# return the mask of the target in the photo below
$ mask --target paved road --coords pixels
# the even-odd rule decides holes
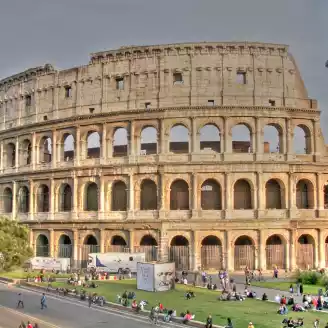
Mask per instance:
[[[18,288],[0,284],[0,328],[17,328],[22,320],[28,321],[29,319],[33,324],[37,320],[41,328],[106,328],[110,327],[131,328],[137,328],[152,327],[147,318],[116,310],[108,310],[98,307],[89,309],[86,302],[80,302],[68,299],[59,299],[54,296],[48,295],[47,298],[48,309],[40,310],[40,293],[33,292]],[[22,292],[25,305],[24,309],[16,310],[17,298],[17,292]],[[173,324],[165,324],[165,327],[172,328],[182,327],[181,325]]]

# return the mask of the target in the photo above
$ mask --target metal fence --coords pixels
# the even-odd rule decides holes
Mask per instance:
[[[176,269],[179,270],[188,270],[190,269],[189,246],[173,246],[169,247],[169,259],[171,262],[175,262]]]
[[[236,245],[234,248],[234,269],[237,270],[243,270],[247,266],[249,269],[254,270],[255,268],[255,250],[254,246],[250,245]]]
[[[158,246],[139,246],[135,247],[135,252],[145,253],[145,259],[147,262],[158,261]]]
[[[223,269],[224,265],[222,247],[217,245],[211,245],[207,246],[202,246],[201,249],[201,265],[202,269],[207,270],[213,269],[218,270]]]
[[[73,252],[73,246],[69,244],[59,244],[58,246],[57,253],[57,257],[62,258],[72,258]]]
[[[297,264],[298,268],[303,269],[313,268],[314,266],[314,245],[312,244],[299,244],[298,242],[297,249]]]
[[[281,244],[277,244],[279,245],[267,245],[266,248],[266,266],[267,270],[271,270],[273,267],[277,267],[280,269],[285,269],[286,267],[285,254],[285,245]]]
[[[89,253],[96,253],[100,252],[100,246],[98,245],[82,245],[81,251],[80,266],[82,269],[87,268],[88,260],[89,256],[88,258]]]
[[[35,251],[36,256],[39,257],[49,257],[50,255],[50,250],[49,245],[37,245]]]

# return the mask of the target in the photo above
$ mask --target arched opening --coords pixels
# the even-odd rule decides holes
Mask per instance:
[[[41,234],[37,237],[36,244],[36,256],[39,257],[49,257],[49,242],[47,236]]]
[[[75,142],[74,138],[72,134],[67,133],[65,134],[64,135],[62,141],[63,146],[62,151],[62,160],[67,161],[71,161],[73,160],[75,156],[75,152],[74,147]]]
[[[214,180],[210,179],[205,181],[204,182],[201,187],[201,206],[202,210],[221,210],[222,208],[221,197],[221,188],[219,184]]]
[[[201,262],[202,270],[210,270],[212,269],[219,270],[224,268],[224,262],[222,250],[222,244],[219,238],[213,235],[209,235],[202,240],[201,247]]]
[[[146,261],[148,262],[157,261],[158,259],[158,244],[156,240],[152,235],[148,234],[143,236],[140,242],[140,246],[136,248],[136,250],[134,251],[138,252],[145,253]]]
[[[127,211],[128,201],[127,188],[126,184],[122,181],[117,181],[113,184],[112,189],[112,211]]]
[[[232,152],[239,153],[251,153],[253,152],[252,148],[251,131],[249,127],[244,124],[238,124],[233,127],[231,131],[232,133]]]
[[[266,208],[269,209],[280,209],[284,208],[283,198],[284,200],[283,192],[278,181],[274,179],[270,179],[266,184],[265,189],[266,187]]]
[[[52,159],[52,139],[49,137],[46,136],[42,138],[41,137],[39,149],[40,163],[50,163]]]
[[[294,128],[293,146],[294,152],[294,153],[299,154],[310,154],[311,152],[311,135],[310,131],[308,127],[304,125],[299,125]]]
[[[61,258],[71,258],[72,254],[72,243],[70,237],[64,234],[60,236],[58,243],[58,257]]]
[[[7,213],[12,213],[13,203],[13,198],[12,189],[8,187],[4,189],[3,197],[4,207],[4,212]]]
[[[284,269],[286,268],[286,260],[285,249],[286,245],[283,242],[280,236],[276,235],[272,235],[267,239],[266,244],[266,269],[268,270],[272,270],[273,268]]]
[[[141,184],[140,205],[140,209],[143,210],[157,210],[157,187],[155,182],[149,179],[144,179]]]
[[[121,157],[128,156],[128,133],[126,129],[124,128],[117,128],[114,133],[113,138],[113,157]]]
[[[16,148],[13,143],[8,143],[6,146],[6,168],[15,167]]]
[[[245,236],[241,236],[235,241],[234,248],[234,269],[238,271],[243,270],[247,267],[248,269],[253,270],[255,269],[255,249],[254,244],[251,238],[247,236],[243,235]]]
[[[146,127],[142,129],[141,134],[140,153],[142,155],[148,155],[157,154],[157,130],[153,127]]]
[[[264,127],[264,137],[263,152],[266,153],[283,153],[283,137],[282,139],[283,133],[281,127],[278,125],[273,124],[269,124]]]
[[[296,189],[296,207],[299,209],[313,209],[314,207],[314,194],[313,185],[309,180],[305,179],[302,179],[297,182]]]
[[[47,185],[43,185],[43,184],[39,186],[37,190],[37,212],[49,212],[50,199],[49,194],[49,188]]]
[[[296,260],[298,268],[302,269],[306,269],[306,270],[314,268],[314,264],[315,262],[314,258],[315,254],[315,243],[314,238],[310,235],[306,234],[302,234],[298,239],[297,248],[297,258]]]
[[[169,150],[170,152],[179,154],[184,153],[188,153],[189,151],[189,133],[188,129],[184,126],[180,124],[181,125],[176,125],[171,128],[170,133],[170,137]]]
[[[328,181],[324,186],[324,192],[323,190],[324,194],[324,209],[328,209]]]
[[[252,209],[252,191],[249,182],[243,179],[239,179],[234,185],[234,209],[238,210],[243,209]]]
[[[126,240],[121,236],[119,235],[114,235],[111,239],[110,245],[109,248],[109,252],[128,252],[129,250]]]
[[[189,208],[189,187],[187,183],[183,180],[176,180],[171,184],[170,195],[170,209],[173,210],[188,210]]]
[[[216,125],[212,124],[208,124],[201,128],[200,133],[200,150],[211,150],[220,153],[220,131]]]
[[[72,210],[72,192],[71,188],[69,184],[63,184],[60,186],[59,193],[59,211],[62,212],[68,212]]]
[[[101,147],[100,142],[100,135],[98,132],[94,131],[90,131],[87,135],[87,158],[100,158],[100,151]]]
[[[32,156],[32,148],[30,140],[26,139],[22,142],[21,148],[20,159],[20,166],[24,166],[29,165],[31,164]]]
[[[81,254],[81,268],[87,268],[87,266],[89,258],[89,254],[92,253],[99,253],[100,251],[100,247],[98,244],[98,242],[95,236],[91,235],[87,235],[84,240]]]
[[[25,186],[24,186],[20,188],[18,194],[18,209],[20,213],[28,213],[29,211],[30,194],[29,189]]]
[[[92,182],[90,183],[88,183],[85,187],[84,207],[84,211],[98,211],[99,207],[98,190],[98,186],[96,183]]]
[[[183,236],[179,235],[174,237],[171,241],[170,246],[170,251],[169,253],[171,262],[175,262],[176,269],[179,270],[189,270],[190,267],[189,264],[190,263],[189,258],[190,254],[189,253],[189,241]]]

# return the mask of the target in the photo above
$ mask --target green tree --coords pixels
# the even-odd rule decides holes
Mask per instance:
[[[7,271],[15,267],[21,266],[28,258],[32,257],[33,253],[29,245],[28,238],[28,227],[20,224],[16,221],[11,220],[5,217],[0,217],[0,271]]]

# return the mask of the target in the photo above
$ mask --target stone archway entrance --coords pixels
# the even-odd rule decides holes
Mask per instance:
[[[222,244],[219,238],[213,235],[209,235],[202,240],[201,253],[201,266],[203,270],[208,270],[213,269],[218,270],[223,269],[224,264],[222,250]]]
[[[98,244],[98,242],[95,236],[91,235],[89,235],[85,237],[82,247],[81,262],[81,266],[82,268],[86,268],[87,266],[89,255],[91,253],[96,253],[100,252],[100,247]]]
[[[147,262],[156,261],[158,260],[158,245],[156,240],[153,236],[149,235],[145,235],[141,238],[140,245],[135,248],[136,253],[137,252],[145,253],[146,259]]]
[[[130,251],[126,241],[122,236],[118,235],[114,235],[111,239],[110,246],[109,244],[107,252],[128,252]]]
[[[72,243],[70,237],[64,234],[60,236],[58,243],[58,257],[61,258],[71,258],[72,256]]]
[[[239,271],[239,270],[243,270],[247,267],[251,270],[255,270],[255,246],[251,238],[247,236],[241,236],[235,241],[234,250],[234,270]]]
[[[36,244],[36,256],[39,257],[49,257],[49,242],[48,237],[42,234],[41,234],[37,237]]]
[[[171,241],[169,251],[169,258],[171,262],[175,262],[177,271],[178,270],[189,270],[190,268],[189,247],[189,241],[183,236],[179,235],[174,237]]]
[[[313,238],[312,236],[307,234],[304,234],[299,237],[297,244],[297,256],[296,263],[299,269],[310,269],[314,268],[315,243]]]
[[[286,260],[285,249],[286,245],[283,242],[280,236],[276,235],[272,235],[267,239],[266,244],[266,269],[269,270],[274,269],[272,268],[277,267],[279,269],[285,269],[286,267]]]

